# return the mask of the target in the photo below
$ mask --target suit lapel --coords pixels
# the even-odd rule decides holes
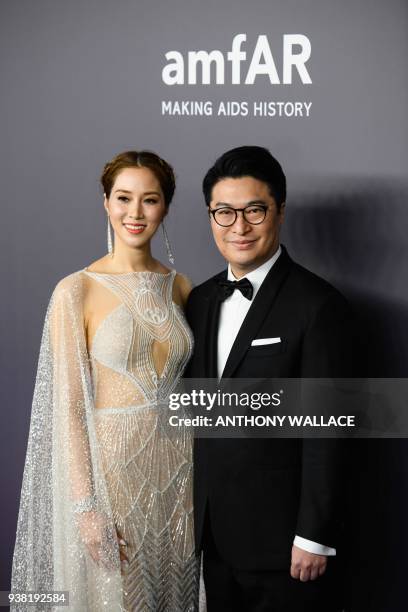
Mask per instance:
[[[218,378],[217,359],[218,346],[217,348],[219,318],[221,302],[217,285],[217,279],[227,277],[227,271],[225,270],[212,279],[212,283],[210,291],[206,299],[206,304],[205,323],[203,328],[206,336],[204,340],[206,356],[206,376],[209,378]]]
[[[271,269],[268,273],[257,294],[243,322],[232,347],[222,374],[222,378],[231,378],[240,363],[262,324],[282,286],[288,274],[292,264],[292,260],[287,253],[286,249],[282,246],[282,253]]]

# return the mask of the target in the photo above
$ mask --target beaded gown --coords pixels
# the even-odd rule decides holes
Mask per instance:
[[[192,612],[198,609],[198,564],[194,549],[192,493],[192,435],[189,429],[169,426],[168,396],[175,388],[192,351],[193,340],[181,308],[171,299],[175,273],[132,272],[123,274],[101,274],[84,269],[63,279],[55,288],[46,316],[35,390],[14,557],[12,588],[16,589],[69,590],[69,610],[97,612],[101,610],[135,612]],[[92,311],[93,327],[91,333],[84,322],[84,306],[91,292],[98,298]],[[128,567],[121,570],[116,533],[127,542]]]

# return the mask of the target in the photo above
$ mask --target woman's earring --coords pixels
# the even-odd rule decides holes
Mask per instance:
[[[162,227],[165,244],[167,253],[168,259],[171,264],[174,264],[174,257],[171,248],[169,240],[166,229],[164,223],[164,221],[162,221]]]
[[[107,239],[108,251],[111,257],[113,258],[114,251],[112,238],[110,221],[109,214],[107,216]]]

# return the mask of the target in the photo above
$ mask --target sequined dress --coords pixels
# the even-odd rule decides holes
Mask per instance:
[[[182,310],[172,299],[173,284],[176,273],[135,272],[120,274],[101,274],[84,269],[63,279],[55,289],[48,309],[44,328],[34,397],[13,564],[12,588],[31,590],[70,590],[70,610],[81,612],[195,612],[198,608],[199,569],[194,549],[192,491],[192,434],[187,428],[169,426],[168,396],[175,388],[192,351],[193,339]],[[84,306],[89,289],[97,293],[98,320],[91,337],[85,337]],[[84,530],[78,529],[79,521],[88,521],[93,535],[98,530],[96,564],[84,543]],[[121,571],[115,531],[127,542],[126,553],[130,564]],[[32,606],[31,610],[42,610],[41,606]],[[14,611],[26,608],[14,605]]]
[[[168,423],[167,400],[191,354],[192,337],[181,310],[172,300],[173,271],[168,274],[145,272],[112,275],[84,272],[114,294],[120,302],[100,324],[94,335],[90,352],[95,404],[96,428],[115,524],[127,544],[126,553],[130,562],[123,580],[125,609],[134,612],[166,610],[172,612],[196,609],[197,585],[197,570],[193,540],[192,491],[192,443],[190,433],[185,429],[172,431]],[[165,359],[155,358],[155,347],[164,347]]]

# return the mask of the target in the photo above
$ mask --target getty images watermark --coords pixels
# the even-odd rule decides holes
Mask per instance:
[[[408,396],[408,379],[350,378],[328,378],[212,379],[197,378],[182,380],[165,401],[167,408],[160,416],[167,421],[170,430],[176,433],[179,427],[190,427],[195,437],[250,437],[355,438],[408,438],[408,413],[405,400]]]
[[[169,410],[176,411],[182,409],[180,414],[174,414],[169,417],[169,424],[174,427],[183,426],[205,428],[298,428],[312,428],[355,427],[355,415],[347,414],[296,414],[292,413],[252,414],[248,411],[258,411],[264,409],[282,407],[283,398],[285,393],[283,389],[277,392],[234,392],[218,390],[214,392],[210,392],[203,389],[193,389],[187,392],[173,393],[169,396]],[[210,414],[217,412],[215,416],[200,414],[200,410]]]

